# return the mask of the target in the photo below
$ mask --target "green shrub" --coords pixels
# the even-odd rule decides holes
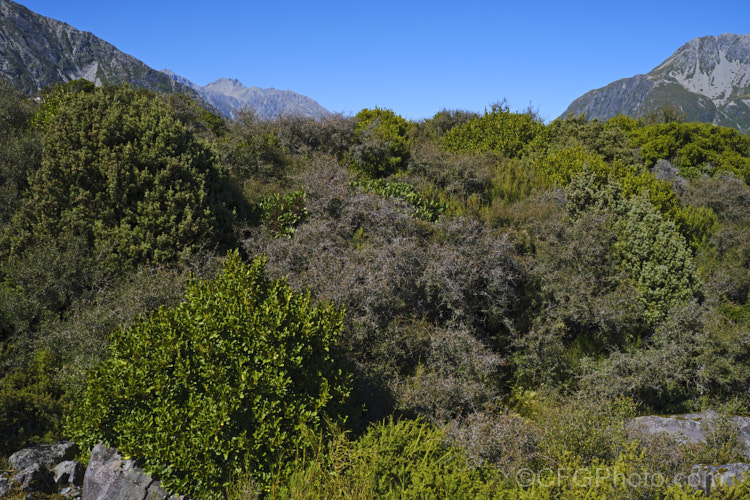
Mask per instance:
[[[700,293],[699,282],[688,245],[672,221],[664,220],[644,196],[637,196],[629,200],[626,213],[616,226],[619,236],[614,248],[622,268],[640,294],[640,301],[645,308],[648,321],[653,324],[664,318],[671,307],[677,306]]]
[[[544,132],[545,128],[543,124],[530,113],[512,113],[506,104],[497,104],[492,106],[492,110],[461,125],[452,128],[444,134],[441,140],[442,145],[447,151],[478,153],[495,152],[511,157],[517,157],[521,155],[528,144]]]
[[[65,228],[74,234],[84,236],[96,253],[115,268],[147,262],[166,261],[189,254],[207,242],[214,243],[227,234],[231,216],[225,205],[223,185],[211,151],[179,122],[161,100],[154,96],[125,86],[66,95],[58,104],[52,115],[45,118],[46,130],[41,168],[30,179],[29,193],[24,208],[14,217],[9,246],[17,253],[35,242],[58,234]]]
[[[373,425],[362,437],[355,441],[340,439],[331,443],[330,447],[310,460],[300,463],[296,473],[284,484],[279,485],[277,498],[420,499],[471,498],[489,498],[497,485],[497,475],[493,471],[470,468],[464,455],[459,449],[445,444],[442,431],[421,421],[409,420],[396,421],[391,418],[384,422]]]
[[[290,238],[296,230],[296,227],[303,222],[307,217],[307,211],[305,205],[305,200],[306,196],[304,190],[299,190],[282,197],[277,192],[265,198],[260,202],[260,206],[265,227],[273,236],[278,237],[283,236]]]
[[[36,352],[28,365],[14,369],[0,379],[0,455],[8,455],[27,445],[62,438],[61,418],[68,408],[69,400],[64,396],[65,388],[57,381],[55,376],[60,364],[60,358],[50,351],[42,350]],[[9,353],[3,352],[0,344],[0,355],[4,356]]]
[[[349,152],[349,162],[354,169],[369,178],[375,178],[386,177],[406,167],[410,155],[411,139],[407,136],[411,128],[411,123],[391,110],[376,107],[372,109],[363,109],[355,117],[357,124],[355,130],[354,143]]]
[[[303,426],[316,432],[322,418],[347,396],[347,379],[337,367],[333,346],[342,330],[343,314],[331,305],[313,305],[309,294],[301,295],[291,290],[285,281],[269,281],[264,274],[265,261],[260,257],[247,266],[235,251],[228,256],[222,273],[212,281],[190,283],[185,302],[170,308],[162,308],[126,330],[113,333],[109,358],[90,375],[85,395],[68,422],[69,433],[86,450],[101,440],[144,462],[148,470],[160,476],[167,490],[203,497],[219,496],[232,477],[246,468],[261,485],[273,463],[284,459],[286,453],[303,445]]]
[[[406,183],[393,181],[389,182],[381,179],[353,182],[351,186],[360,187],[365,190],[385,197],[401,199],[411,205],[414,211],[414,215],[419,218],[430,221],[436,221],[447,209],[447,205],[423,192],[419,192],[413,185]]]

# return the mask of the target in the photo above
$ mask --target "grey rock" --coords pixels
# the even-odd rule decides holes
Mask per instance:
[[[699,478],[697,484],[690,484],[703,491],[706,495],[710,495],[712,490],[719,485],[730,486],[746,480],[750,471],[750,464],[740,463],[733,464],[713,465],[700,465],[694,466],[691,476]]]
[[[81,464],[74,461],[67,461],[57,464],[52,471],[54,481],[58,488],[70,484],[77,486],[82,486],[86,468]]]
[[[160,499],[177,500],[183,497],[171,496],[161,488],[159,483],[147,474],[130,459],[123,459],[117,450],[99,444],[92,451],[90,460],[84,478],[82,500],[109,500]]]
[[[50,469],[60,462],[74,459],[78,449],[74,442],[62,442],[50,445],[40,445],[25,448],[14,453],[9,458],[9,463],[11,467],[17,470],[25,469],[35,463],[38,463]]]
[[[667,416],[648,416],[638,417],[630,421],[628,426],[631,431],[648,435],[665,433],[675,438],[678,442],[689,443],[704,443],[706,439],[706,433],[712,430],[718,418],[728,418],[732,424],[736,426],[739,440],[743,447],[743,455],[750,460],[750,417],[724,417],[716,412],[708,411],[698,413]]]
[[[19,90],[31,95],[43,87],[82,78],[89,80],[97,85],[121,83],[126,80],[131,86],[161,92],[182,92],[200,100],[193,90],[120,50],[91,33],[78,30],[66,23],[42,16],[11,0],[0,0],[0,76],[9,79]]]
[[[52,476],[45,466],[41,464],[35,463],[21,470],[15,474],[11,480],[11,485],[19,487],[22,491],[31,492],[43,492],[48,493],[54,491],[54,484]]]
[[[0,498],[4,497],[10,490],[10,482],[8,478],[4,476],[0,476]]]

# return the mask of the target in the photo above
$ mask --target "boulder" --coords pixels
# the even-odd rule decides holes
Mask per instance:
[[[75,486],[82,486],[86,468],[80,463],[73,461],[65,461],[56,465],[52,470],[54,481],[58,488],[71,484]]]
[[[8,478],[3,475],[0,475],[0,498],[4,497],[10,490],[10,482]]]
[[[54,484],[52,476],[45,466],[38,463],[34,463],[16,473],[11,480],[11,485],[20,489],[26,492],[41,492],[50,493],[54,491]]]
[[[98,444],[92,451],[90,460],[84,476],[82,500],[139,500],[143,499],[168,500],[178,500],[183,497],[171,496],[160,487],[159,481],[154,479],[143,471],[133,460],[125,459],[114,449]]]
[[[719,485],[724,485],[729,486],[741,482],[747,478],[750,471],[750,464],[740,463],[733,464],[713,465],[698,465],[693,467],[693,474],[699,478],[699,482],[698,489],[701,489],[707,496],[711,494],[712,489]]]
[[[14,453],[10,456],[8,461],[11,467],[16,470],[21,470],[30,466],[35,463],[42,465],[49,469],[61,462],[68,460],[73,460],[78,450],[76,444],[72,442],[62,442],[50,445],[40,445],[25,448]]]
[[[750,417],[724,417],[716,412],[708,411],[697,413],[667,416],[650,416],[638,417],[630,421],[629,427],[632,431],[648,435],[662,433],[666,433],[680,442],[687,443],[704,443],[706,439],[706,433],[712,430],[717,418],[728,418],[736,427],[738,431],[738,437],[743,448],[743,455],[750,460]]]

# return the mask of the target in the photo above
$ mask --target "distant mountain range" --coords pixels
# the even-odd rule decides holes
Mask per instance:
[[[314,100],[289,90],[263,89],[256,87],[246,87],[236,79],[221,78],[205,86],[199,86],[167,69],[161,71],[177,82],[194,90],[206,101],[226,116],[235,119],[240,111],[246,108],[254,110],[257,116],[262,119],[267,119],[290,114],[316,118],[324,117],[332,114]]]
[[[293,92],[272,89],[246,88],[235,80],[220,79],[204,87],[200,87],[174,73],[158,71],[90,33],[81,31],[65,23],[42,16],[11,0],[0,0],[0,77],[6,78],[18,89],[29,95],[48,85],[84,78],[98,85],[127,82],[132,86],[160,92],[181,92],[208,103],[227,117],[235,118],[239,110],[249,106],[260,118],[269,118],[285,114],[319,117],[331,114],[313,100]]]
[[[620,113],[631,116],[640,117],[665,105],[673,105],[680,108],[688,121],[698,121],[736,128],[746,133],[750,130],[750,35],[723,34],[717,37],[709,36],[694,39],[683,45],[671,56],[649,73],[618,80],[602,88],[591,91],[576,99],[561,116],[585,114],[587,118],[608,119]]]

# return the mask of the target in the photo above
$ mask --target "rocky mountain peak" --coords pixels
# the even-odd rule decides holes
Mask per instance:
[[[705,36],[688,41],[657,67],[645,74],[616,81],[603,88],[590,91],[574,101],[562,116],[585,114],[588,118],[607,119],[620,113],[637,117],[666,105],[678,106],[690,121],[698,121],[733,127],[745,132],[750,130],[750,34],[723,34],[718,36]]]

